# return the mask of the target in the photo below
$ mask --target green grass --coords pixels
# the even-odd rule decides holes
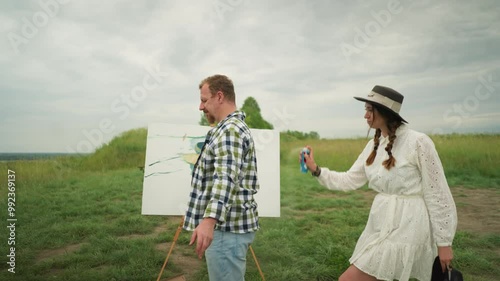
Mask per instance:
[[[470,188],[500,188],[500,149],[500,135],[442,135],[430,136],[434,142],[444,167],[447,178],[450,186],[462,186]],[[299,153],[303,146],[307,144],[313,147],[316,161],[321,165],[327,167],[337,170],[345,170],[349,169],[369,140],[364,138],[354,139],[318,140],[281,142],[281,163],[287,165],[292,165],[297,164]]]
[[[0,220],[6,226],[0,227],[0,254],[3,258],[0,264],[0,280],[156,280],[167,252],[157,250],[155,246],[172,240],[180,218],[141,215],[143,173],[137,168],[144,165],[146,129],[137,129],[123,134],[91,155],[34,161],[19,161],[0,164],[3,177],[0,181]],[[253,246],[267,280],[335,280],[348,266],[348,260],[367,219],[371,202],[366,188],[348,193],[329,191],[319,185],[315,179],[298,171],[298,152],[307,143],[315,148],[317,162],[336,170],[348,169],[366,143],[366,139],[350,140],[319,140],[282,142],[280,150],[281,160],[281,218],[261,218],[261,227]],[[495,189],[500,188],[500,151],[500,136],[468,135],[433,136],[452,187],[462,186],[472,189],[482,188]],[[479,281],[494,280],[500,275],[500,233],[490,232],[485,225],[483,233],[458,232],[454,244],[455,266],[463,272],[466,279]],[[13,169],[16,176],[16,274],[8,273],[6,259],[8,248],[6,173],[7,169]],[[182,232],[174,251],[184,256],[194,257],[194,249],[188,246],[190,233]],[[180,274],[185,270],[174,257],[164,273],[163,278]],[[261,280],[257,269],[250,254],[247,259],[247,280]],[[207,280],[205,266],[203,262],[193,280]],[[167,227],[161,231],[155,231],[159,225]],[[49,252],[59,249],[59,255]],[[68,249],[66,253],[60,249]]]

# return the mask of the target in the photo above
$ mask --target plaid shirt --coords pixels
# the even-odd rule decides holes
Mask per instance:
[[[205,144],[193,169],[191,184],[193,189],[191,193],[183,229],[194,230],[199,224],[203,218],[214,218],[219,220],[214,229],[236,233],[245,233],[259,230],[257,204],[253,195],[258,192],[259,184],[257,177],[257,167],[255,146],[249,129],[244,121],[245,114],[239,111],[235,111],[224,119],[214,128],[209,131],[206,137]]]

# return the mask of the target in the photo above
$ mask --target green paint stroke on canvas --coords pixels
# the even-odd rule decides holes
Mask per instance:
[[[178,153],[177,156],[163,158],[154,162],[149,164],[148,166],[152,166],[161,163],[165,163],[172,160],[181,158],[184,162],[190,165],[190,170],[192,171],[202,150],[205,140],[205,136],[189,136],[186,134],[181,137],[177,136],[165,135],[156,135],[148,137],[150,138],[161,138],[165,137],[172,138],[182,138],[183,141],[189,141],[189,147],[191,151],[187,153]],[[168,174],[176,172],[181,170],[177,170],[173,171],[155,172],[144,176],[146,177],[158,175]]]

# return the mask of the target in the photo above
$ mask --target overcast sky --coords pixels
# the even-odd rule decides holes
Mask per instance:
[[[405,96],[401,113],[413,129],[428,133],[475,132],[500,133],[500,6],[497,0],[444,0],[440,1],[420,0],[295,1],[237,0],[190,1],[117,1],[50,0],[32,1],[3,0],[0,4],[0,96],[0,152],[88,152],[123,132],[157,122],[180,124],[197,124],[200,118],[198,83],[205,77],[218,73],[228,75],[234,81],[239,107],[249,95],[258,100],[263,116],[278,130],[317,131],[323,138],[339,138],[365,136],[364,105],[351,97],[366,96],[377,83],[396,89]]]

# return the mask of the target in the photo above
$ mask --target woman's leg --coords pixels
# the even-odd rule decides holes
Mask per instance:
[[[349,265],[351,266],[340,276],[339,281],[375,281],[378,280],[374,277],[363,272],[353,265]]]

